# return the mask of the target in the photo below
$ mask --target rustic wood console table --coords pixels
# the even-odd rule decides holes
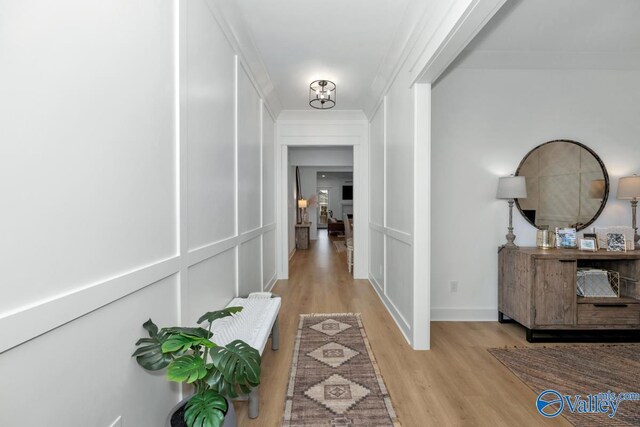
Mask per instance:
[[[499,253],[499,289],[498,316],[501,323],[506,321],[505,316],[523,325],[526,329],[526,337],[529,342],[535,341],[535,333],[554,331],[640,331],[640,250],[621,252],[610,252],[603,250],[592,252],[572,249],[500,248]],[[590,298],[577,296],[577,270],[580,267],[600,268],[620,272],[620,297]]]

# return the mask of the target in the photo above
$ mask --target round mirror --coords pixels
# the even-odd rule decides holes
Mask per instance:
[[[595,152],[578,142],[567,140],[555,140],[543,144],[530,151],[521,162],[516,172],[516,176],[526,176],[527,198],[516,200],[516,204],[522,215],[536,228],[548,228],[552,230],[556,228],[573,227],[579,230],[584,229],[596,220],[605,206],[609,192],[609,178],[605,166]]]

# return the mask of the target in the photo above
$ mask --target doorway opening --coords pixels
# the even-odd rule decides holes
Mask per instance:
[[[288,225],[289,261],[297,253],[323,247],[312,257],[298,256],[298,263],[303,258],[309,262],[318,262],[320,256],[333,257],[330,251],[334,250],[344,254],[344,269],[351,272],[353,263],[349,264],[346,249],[346,231],[351,231],[351,226],[345,230],[344,221],[348,220],[350,226],[354,219],[354,199],[357,199],[357,189],[354,185],[354,146],[325,146],[323,147],[288,147],[287,159],[288,177],[287,191],[288,207]],[[350,240],[351,256],[353,253],[353,239]]]

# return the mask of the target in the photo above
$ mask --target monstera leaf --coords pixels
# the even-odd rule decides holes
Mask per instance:
[[[224,309],[205,313],[205,314],[200,317],[197,321],[199,324],[205,321],[205,320],[211,323],[216,320],[222,318],[230,316],[241,311],[242,311],[243,307],[238,306],[236,307],[228,307]]]
[[[255,387],[259,385],[260,381],[260,367],[261,359],[258,351],[241,340],[235,340],[224,347],[220,346],[216,346],[210,350],[211,360],[215,369],[211,369],[205,381],[211,386],[216,389],[221,393],[232,397],[236,397],[235,385],[239,386],[243,393],[248,393],[251,387]]]
[[[165,353],[171,353],[176,352],[183,353],[191,349],[189,348],[203,346],[209,348],[213,347],[215,345],[209,339],[190,335],[180,334],[170,335],[165,341],[162,346],[162,351]]]
[[[131,355],[136,358],[137,363],[144,368],[153,371],[162,369],[166,367],[172,362],[173,358],[170,354],[163,354],[162,347],[167,338],[167,334],[163,331],[158,331],[158,327],[150,319],[142,325],[148,333],[150,338],[142,338],[136,342],[137,350]]]
[[[222,425],[228,408],[226,400],[219,394],[212,390],[208,390],[197,394],[190,399],[186,405],[184,419],[186,423],[189,427],[218,427]]]
[[[171,381],[192,383],[203,378],[207,375],[207,370],[203,359],[198,354],[192,354],[188,355],[183,355],[173,360],[168,367],[167,378]]]
[[[194,328],[184,327],[170,327],[166,328],[163,328],[162,331],[168,334],[172,335],[179,334],[187,336],[190,336],[202,338],[211,338],[213,334],[207,330],[203,328],[199,327]]]

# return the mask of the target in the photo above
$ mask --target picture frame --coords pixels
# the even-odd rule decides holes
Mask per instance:
[[[562,228],[556,229],[556,247],[566,249],[576,249],[578,246],[578,241],[576,232],[576,228],[568,227],[566,228]]]
[[[586,251],[592,251],[594,252],[598,250],[597,247],[597,243],[595,238],[583,238],[579,240],[579,250]]]
[[[596,243],[596,250],[599,250],[601,247],[596,233],[583,233],[583,239],[594,239]]]
[[[607,251],[620,252],[626,252],[626,240],[624,234],[618,233],[607,233]]]

